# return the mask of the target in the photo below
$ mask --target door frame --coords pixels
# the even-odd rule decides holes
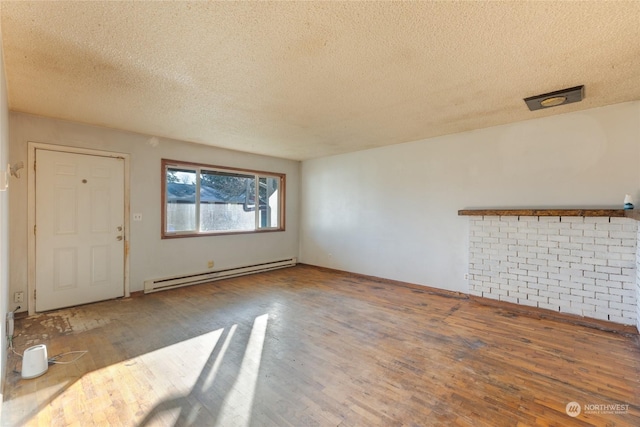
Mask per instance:
[[[129,269],[130,265],[129,259],[130,235],[129,231],[130,225],[130,154],[98,150],[35,142],[28,142],[28,160],[27,173],[28,187],[27,250],[28,255],[27,260],[28,273],[27,278],[27,303],[29,316],[35,314],[36,266],[36,241],[34,231],[36,219],[36,172],[35,168],[36,150],[40,149],[77,154],[93,155],[103,157],[119,158],[124,160],[124,286],[124,297],[130,297]]]

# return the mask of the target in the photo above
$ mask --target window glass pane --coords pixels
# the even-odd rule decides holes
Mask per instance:
[[[196,230],[196,170],[173,168],[167,168],[166,179],[166,232],[173,232],[192,231]]]
[[[278,224],[279,216],[279,179],[271,177],[259,177],[259,183],[260,187],[259,192],[259,228],[276,228],[280,225]]]
[[[255,230],[255,179],[253,175],[247,175],[210,171],[202,171],[200,178],[200,231],[238,231]]]

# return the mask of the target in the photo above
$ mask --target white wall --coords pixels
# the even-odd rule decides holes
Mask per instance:
[[[625,193],[632,194],[640,206],[640,102],[632,102],[574,113],[561,115],[343,155],[306,161],[302,163],[300,260],[305,263],[468,293],[468,285],[464,279],[468,264],[468,217],[457,217],[457,210],[466,208],[563,207],[622,206]]]
[[[9,305],[8,300],[9,290],[9,249],[8,216],[9,212],[7,192],[0,192],[0,325],[1,335],[0,344],[0,403],[2,399],[7,357],[6,351],[7,347],[6,336],[4,332],[6,315]],[[2,40],[0,34],[0,170],[5,169],[9,158],[9,117],[7,101],[7,93],[2,48]]]
[[[132,292],[142,290],[144,280],[186,273],[208,272],[207,260],[215,260],[215,269],[298,256],[299,162],[249,154],[161,138],[156,149],[149,144],[149,136],[11,112],[10,117],[11,130],[10,145],[11,163],[22,161],[27,165],[28,141],[127,153],[131,154],[131,213],[143,213],[143,222],[130,222],[130,287]],[[162,240],[160,236],[161,224],[161,158],[171,159],[275,172],[286,173],[286,231],[256,234],[198,237]],[[27,290],[27,170],[21,170],[21,179],[12,181],[11,202],[11,293]]]

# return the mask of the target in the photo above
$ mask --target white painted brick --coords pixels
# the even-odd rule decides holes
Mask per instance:
[[[559,246],[559,242],[555,242],[546,240],[547,241],[538,241],[537,244],[538,247],[551,248],[556,248]]]
[[[589,264],[593,266],[598,265],[602,266],[606,266],[607,265],[607,261],[603,259],[597,257],[595,258],[583,258],[582,261],[585,264]]]
[[[591,264],[581,263],[570,263],[570,268],[575,270],[590,271],[595,271],[595,266]]]
[[[549,297],[549,304],[551,304],[561,306],[568,305],[566,302],[560,299],[556,299],[552,297]]]
[[[547,225],[549,226],[547,227],[561,230],[565,230],[571,228],[571,224],[570,223],[562,222],[552,222]]]
[[[582,277],[582,275],[583,271],[581,270],[569,268],[561,268],[560,270],[560,274],[568,275],[572,277],[570,278],[577,277]]]
[[[518,280],[525,283],[537,283],[537,277],[527,274],[528,275],[525,275],[519,276]]]
[[[504,295],[504,296],[508,295],[508,291],[505,289],[496,288],[492,288],[491,290],[491,294],[497,296]]]
[[[610,222],[609,217],[585,217],[585,223],[594,224],[606,223],[608,224]]]
[[[617,323],[628,325],[632,324],[632,322],[628,318],[620,316],[615,316],[611,315],[609,318],[610,321]]]
[[[609,315],[606,313],[601,312],[596,310],[590,317],[593,317],[600,320],[609,320]]]
[[[531,247],[527,249],[530,254],[544,254],[548,253],[549,249],[545,247]]]
[[[634,223],[635,221],[634,219],[623,217],[610,217],[610,223],[630,224]]]
[[[635,275],[636,271],[635,266],[631,266],[629,267],[623,267],[622,270],[622,274],[626,276],[631,276]]]
[[[531,265],[542,266],[546,266],[548,265],[548,261],[544,259],[540,259],[536,257],[537,258],[528,258],[527,260],[527,264]]]
[[[554,238],[559,236],[548,236],[535,232],[537,233],[528,234],[527,237],[528,240],[531,240],[536,242],[545,241],[549,238],[551,240],[552,237]]]
[[[573,302],[577,302],[582,303],[583,301],[583,296],[579,295],[566,294],[562,296],[561,295],[561,300],[566,301]]]
[[[586,277],[594,279],[608,280],[609,276],[607,273],[604,273],[592,271],[587,271],[584,273],[584,277]]]
[[[501,301],[509,302],[517,304],[518,302],[518,298],[509,296],[505,296],[501,295],[499,299]]]
[[[548,266],[552,267],[565,268],[569,268],[570,266],[570,262],[566,261],[554,261],[550,260],[549,262],[548,260]]]
[[[548,273],[543,271],[529,271],[528,276],[530,277],[534,277],[538,279],[537,281],[539,281],[540,278],[548,278]]]
[[[598,223],[600,224],[596,224],[596,230],[601,231],[622,231],[622,225],[620,224],[602,223]]]
[[[623,271],[632,269],[635,270],[635,262],[630,260],[608,260],[606,264],[610,267],[618,267],[622,268]]]
[[[550,248],[549,251],[550,254],[565,255],[570,255],[570,250],[569,250],[565,248]]]
[[[636,296],[631,297],[629,296],[623,296],[623,304],[634,305],[637,303],[637,299]]]
[[[513,233],[508,233],[508,238],[515,239],[526,239],[527,235],[526,233],[516,232],[511,232]]]
[[[559,234],[559,230],[558,229],[550,228],[540,228],[539,230],[538,228],[538,233],[544,235],[557,235]]]
[[[555,223],[559,222],[559,217],[555,216],[539,216],[538,219],[539,222],[554,223]]]
[[[613,238],[636,240],[637,238],[636,231],[610,231],[610,237]]]
[[[608,252],[608,245],[585,244],[583,244],[583,245],[583,250],[590,251],[592,251],[597,254],[598,253],[604,253]]]
[[[562,231],[561,236],[570,236],[572,241],[573,241],[573,239],[579,238],[583,236],[583,230],[571,228],[572,229],[564,230]]]
[[[628,254],[613,253],[609,252],[605,254],[601,254],[603,255],[603,259],[610,260],[619,260],[623,258],[623,255],[628,257],[632,255]]]
[[[631,320],[635,320],[634,311],[632,310],[622,310],[622,317],[624,317]]]
[[[625,283],[629,283],[634,282],[635,284],[635,277],[626,275],[616,275],[610,274],[609,276],[609,280],[611,281]]]
[[[596,279],[585,277],[576,276],[572,276],[572,281],[578,284],[584,285],[582,286],[583,288],[585,284],[588,285],[595,286],[596,284]]]
[[[584,221],[584,217],[577,217],[565,216],[561,216],[561,222],[566,223],[583,223]]]
[[[564,313],[574,314],[582,316],[582,310],[577,308],[573,308],[568,306],[561,306],[560,311]]]
[[[582,310],[584,315],[586,311],[587,312],[595,312],[595,306],[588,304],[572,302],[571,305],[572,308],[578,308]]]
[[[526,299],[526,294],[520,292],[514,291],[509,291],[509,297],[521,299]]]
[[[522,305],[534,307],[536,307],[538,306],[538,302],[534,300],[524,299],[519,299],[519,304]]]
[[[594,253],[593,251],[579,250],[571,250],[571,256],[574,256],[584,258],[594,258]]]
[[[629,297],[636,295],[635,291],[631,290],[619,289],[613,288],[609,288],[609,293],[613,295],[619,295],[622,297],[626,296]]]
[[[566,274],[562,273],[558,274],[553,273],[549,273],[548,276],[549,279],[551,279],[566,282],[566,281],[570,281],[571,277],[570,274]]]
[[[633,304],[626,304],[617,302],[609,301],[609,308],[612,308],[616,310],[630,310],[633,308]]]
[[[537,216],[520,216],[519,219],[520,222],[525,222],[525,221],[529,222],[529,221],[533,222],[537,222],[539,221],[539,217]]]
[[[499,243],[509,245],[515,245],[517,244],[517,240],[512,238],[506,237],[499,239]],[[511,247],[508,248],[511,249]]]
[[[622,295],[618,295],[610,294],[607,292],[596,292],[596,299],[598,299],[604,301],[622,302]]]
[[[595,266],[595,271],[598,272],[612,274],[616,274],[620,275],[622,273],[622,269],[620,267],[602,266]]]
[[[548,274],[559,274],[560,269],[558,267],[548,266],[540,266],[539,269],[540,272],[544,272],[547,273],[547,278],[548,276]]]
[[[540,253],[536,255],[539,260],[543,260],[547,261],[547,265],[549,261],[557,261],[558,259],[558,255],[545,253]]]
[[[608,308],[609,302],[604,300],[599,300],[595,298],[590,298],[584,297],[584,302],[585,304],[589,304],[597,308],[599,307],[602,308]]]
[[[583,297],[591,298],[595,298],[595,292],[591,291],[587,291],[576,289],[571,289],[571,295],[577,295]]]
[[[551,310],[557,312],[560,310],[560,306],[558,305],[551,304],[545,303],[540,302],[538,305],[539,308],[543,308],[549,310]]]
[[[509,273],[500,273],[500,277],[509,280],[517,280],[517,275]]]
[[[635,221],[632,222],[634,223],[623,224],[623,231],[633,231],[631,232],[637,233],[638,229],[637,222]]]
[[[539,278],[538,279],[538,284],[547,286],[557,286],[559,285],[559,281],[558,280],[541,277]]]
[[[565,235],[552,235],[547,237],[549,241],[560,242],[568,242],[570,241],[570,237]]]
[[[547,290],[540,290],[539,293],[540,296],[543,296],[547,298],[559,299],[560,295],[558,292],[554,292]]]
[[[567,262],[572,263],[578,263],[582,261],[582,257],[581,256],[569,255],[559,255],[558,258],[559,261]]]
[[[594,243],[599,244],[609,244],[608,239],[609,241],[609,231],[607,230],[584,230],[583,235],[586,237],[591,237],[595,238],[595,239]]]
[[[532,246],[533,246],[536,244],[534,240],[524,239],[518,239],[518,245],[525,247]]]

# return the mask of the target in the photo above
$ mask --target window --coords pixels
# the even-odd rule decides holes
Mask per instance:
[[[284,231],[284,200],[285,174],[244,170],[190,163],[186,163],[162,159],[163,238],[271,231]]]

